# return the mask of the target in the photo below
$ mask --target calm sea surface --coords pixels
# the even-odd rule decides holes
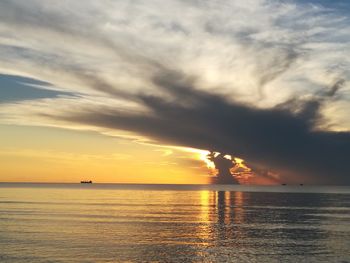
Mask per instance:
[[[168,262],[350,262],[350,187],[341,187],[277,186],[273,187],[166,185],[60,184],[4,184],[0,185],[0,262]]]

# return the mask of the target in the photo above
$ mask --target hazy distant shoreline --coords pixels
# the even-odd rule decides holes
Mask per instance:
[[[0,188],[47,188],[92,189],[98,190],[99,189],[104,190],[108,189],[113,190],[149,190],[160,191],[164,190],[185,191],[228,191],[251,192],[267,192],[306,193],[331,193],[350,194],[350,186],[328,186],[306,185],[302,186],[298,185],[275,185],[271,186],[251,185],[224,185],[202,184],[150,184],[116,183],[94,183],[89,185],[77,183],[43,183],[21,182],[0,182]]]

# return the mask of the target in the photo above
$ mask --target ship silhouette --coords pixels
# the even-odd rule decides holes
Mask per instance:
[[[82,181],[79,183],[84,184],[92,184],[92,181],[90,180],[88,181]]]

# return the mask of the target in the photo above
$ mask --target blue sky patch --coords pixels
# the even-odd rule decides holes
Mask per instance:
[[[46,82],[30,78],[13,75],[0,74],[0,103],[4,103],[23,100],[28,100],[44,98],[55,98],[61,95],[73,95],[72,93],[66,92],[57,91],[46,89],[43,87],[47,86],[51,86],[51,84]],[[34,87],[37,86],[36,85],[44,88]]]

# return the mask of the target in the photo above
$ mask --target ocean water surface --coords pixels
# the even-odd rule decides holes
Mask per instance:
[[[0,188],[0,262],[247,262],[350,262],[350,187],[276,186],[272,187],[236,186],[153,185],[81,184],[21,184],[1,183]]]

